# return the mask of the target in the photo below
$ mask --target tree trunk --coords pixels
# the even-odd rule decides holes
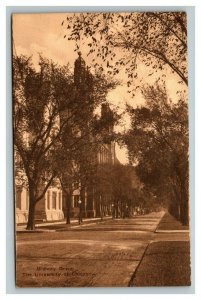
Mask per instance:
[[[82,218],[83,212],[85,208],[85,189],[81,187],[80,194],[80,198],[81,202],[79,206],[79,224],[83,223],[83,219]]]
[[[119,213],[119,209],[117,208],[119,208],[119,204],[118,201],[116,201],[115,206],[115,218],[118,218]]]
[[[183,197],[180,208],[180,220],[183,225],[189,225],[189,213],[188,202],[187,197],[185,197],[184,193],[183,195],[184,199]]]
[[[180,220],[183,225],[189,225],[189,206],[188,195],[186,187],[184,182],[182,182],[181,187],[181,196],[180,213]]]
[[[36,204],[35,200],[34,193],[33,189],[30,186],[29,188],[29,208],[28,217],[28,221],[26,229],[29,230],[34,230],[35,228],[35,208]]]
[[[103,219],[103,212],[104,214],[103,209],[103,202],[102,195],[100,195],[100,210],[101,222]]]
[[[71,223],[70,216],[70,210],[67,206],[66,215],[66,224],[70,224]]]
[[[70,194],[66,194],[66,224],[70,224],[71,223],[70,220],[71,222],[70,218],[71,206],[71,195]]]
[[[172,202],[175,203],[175,215],[174,215],[176,219],[180,221],[180,212],[181,202],[181,198],[182,196],[180,191],[179,193],[178,186],[173,186],[173,197]]]
[[[120,207],[120,217],[123,218],[124,217],[123,214],[123,203],[121,198]]]

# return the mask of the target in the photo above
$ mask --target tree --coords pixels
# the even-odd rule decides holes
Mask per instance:
[[[135,172],[135,168],[131,165],[128,165],[114,164],[111,168],[110,180],[109,181],[111,186],[111,190],[113,202],[114,211],[113,214],[116,218],[120,217],[124,218],[125,217],[131,216],[133,207],[136,203],[136,197],[141,187],[141,184],[138,179]]]
[[[108,162],[104,163],[100,163],[96,165],[96,171],[91,182],[94,189],[96,202],[97,214],[101,216],[101,221],[105,215],[108,214],[110,205],[112,200],[112,188],[111,184],[112,170],[112,164]]]
[[[149,76],[168,67],[172,72],[177,74],[181,82],[188,85],[187,56],[187,18],[185,12],[139,12],[137,13],[84,13],[68,15],[62,23],[62,26],[68,25],[64,38],[76,41],[76,49],[78,49],[81,41],[88,49],[88,55],[91,55],[95,66],[102,65],[108,69],[109,74],[118,74],[122,67],[128,75],[128,80],[127,84],[129,87],[138,76],[138,63],[144,64],[149,70]],[[164,71],[162,77],[166,77]]]
[[[75,104],[76,106],[76,112],[61,136],[61,147],[59,151],[58,162],[58,171],[61,183],[65,192],[66,197],[67,219],[67,223],[70,223],[70,215],[71,201],[73,190],[73,183],[79,183],[81,205],[80,206],[80,217],[85,206],[85,192],[89,185],[94,184],[92,182],[97,170],[97,156],[100,146],[103,142],[103,135],[105,138],[106,134],[101,132],[105,126],[109,126],[113,119],[108,121],[104,124],[97,126],[101,121],[94,112],[97,107],[104,102],[107,92],[115,86],[115,81],[107,77],[101,72],[95,72],[95,74],[88,73],[87,81],[81,82],[78,80],[79,84],[77,86],[75,81],[75,95],[72,107],[68,109],[68,111],[72,109]],[[70,132],[72,134],[66,134],[66,131]],[[63,118],[65,118],[65,114],[63,114]],[[70,145],[70,150],[68,150]],[[87,67],[86,70],[88,72]]]
[[[55,96],[55,84],[58,79],[58,70],[54,64],[46,61],[40,56],[40,71],[37,73],[31,64],[30,58],[22,57],[13,57],[13,92],[14,114],[14,143],[23,163],[23,167],[28,181],[29,191],[29,209],[27,229],[34,229],[34,215],[36,203],[40,201],[44,196],[47,190],[57,175],[53,167],[53,151],[59,135],[62,129],[62,124],[59,128],[57,124],[59,113],[59,109],[57,100]]]
[[[104,208],[108,204],[105,195],[109,193],[110,188],[111,166],[112,162],[102,163],[98,162],[98,153],[100,153],[102,145],[110,144],[114,137],[112,133],[107,130],[109,126],[114,125],[115,120],[114,118],[104,119],[102,117],[98,119],[96,115],[88,114],[86,109],[86,119],[78,120],[83,124],[80,128],[80,138],[72,137],[71,144],[73,140],[75,146],[73,151],[67,153],[66,148],[70,141],[66,143],[63,139],[62,145],[63,149],[59,151],[61,156],[59,170],[59,174],[61,174],[62,184],[68,184],[69,198],[71,198],[73,190],[72,187],[74,182],[78,182],[79,184],[81,203],[80,207],[81,211],[80,214],[81,216],[84,209],[85,209],[86,193],[87,191],[87,198],[90,193],[95,192],[97,197],[100,199],[100,210],[102,217]],[[68,208],[68,219],[70,223],[70,211]],[[67,161],[72,167],[66,167],[67,163]],[[75,143],[75,138],[78,141]],[[70,208],[70,201],[68,207]],[[70,184],[71,190],[69,187]]]
[[[169,207],[174,206],[173,213],[178,214],[180,219],[183,224],[188,224],[189,220],[189,208],[188,181],[189,177],[188,152],[188,108],[186,100],[181,96],[178,102],[174,103],[168,98],[165,86],[160,86],[156,84],[155,86],[149,86],[144,89],[144,96],[146,100],[146,105],[135,109],[130,107],[128,108],[132,121],[131,128],[128,132],[125,138],[125,142],[128,146],[130,161],[136,164],[136,172],[140,179],[158,199],[164,200],[164,196]]]
[[[24,170],[27,178],[29,190],[29,208],[27,229],[34,229],[34,217],[36,204],[44,197],[47,190],[53,183],[58,174],[56,169],[55,160],[60,138],[63,131],[69,121],[72,117],[73,111],[64,119],[60,118],[62,112],[64,108],[63,105],[65,100],[65,106],[72,104],[72,77],[69,72],[68,67],[60,67],[49,61],[40,57],[40,70],[36,71],[31,63],[31,59],[23,56],[13,58],[13,92],[14,114],[14,141],[16,149],[20,156],[22,161]]]
[[[71,203],[73,191],[79,189],[80,191],[81,202],[80,209],[81,210],[80,215],[81,215],[83,210],[85,206],[85,192],[88,185],[91,184],[91,180],[96,173],[97,165],[96,152],[97,154],[97,144],[88,140],[85,136],[85,139],[81,141],[77,141],[76,145],[72,151],[68,152],[66,151],[65,144],[62,144],[63,148],[60,152],[59,158],[57,158],[58,162],[59,162],[58,167],[58,172],[61,184],[64,194],[66,198],[66,212],[67,224],[70,224]]]

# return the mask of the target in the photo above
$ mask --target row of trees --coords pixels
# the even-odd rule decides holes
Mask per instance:
[[[132,217],[136,207],[151,209],[150,205],[151,203],[150,198],[148,201],[148,194],[144,192],[143,186],[136,174],[135,168],[131,165],[123,165],[119,163],[112,164],[99,164],[95,175],[93,178],[93,185],[95,188],[95,192],[98,197],[101,201],[100,205],[103,207],[109,205],[110,207],[110,212],[114,218]],[[101,210],[101,217],[105,216],[104,215],[104,211]],[[105,195],[107,195],[108,199],[105,199]]]
[[[165,87],[157,84],[153,86],[144,87],[144,96],[146,100],[146,104],[142,107],[134,109],[131,107],[127,107],[132,121],[131,128],[127,133],[124,140],[129,150],[129,155],[130,161],[136,165],[136,172],[140,179],[145,185],[147,189],[154,194],[164,207],[168,207],[170,212],[184,224],[188,224],[189,220],[189,188],[188,137],[188,106],[185,97],[181,95],[180,100],[174,104],[168,97]]]
[[[39,67],[37,71],[28,57],[21,56],[19,57],[13,57],[13,92],[14,114],[13,125],[14,123],[14,141],[16,152],[19,154],[25,174],[24,183],[28,184],[29,196],[29,208],[27,229],[34,229],[34,218],[36,205],[44,196],[49,187],[55,184],[59,177],[62,188],[66,196],[68,209],[70,204],[69,200],[72,193],[72,182],[81,182],[81,196],[89,178],[95,171],[95,164],[96,156],[99,146],[102,142],[102,136],[97,137],[96,132],[97,118],[94,117],[93,111],[105,98],[106,93],[109,89],[113,88],[114,84],[99,72],[92,77],[89,73],[84,82],[78,86],[75,86],[73,74],[70,71],[68,66],[61,67],[46,59],[40,56]],[[18,167],[15,172],[19,172]]]

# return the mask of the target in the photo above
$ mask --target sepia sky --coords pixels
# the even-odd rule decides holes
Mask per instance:
[[[33,63],[37,68],[39,53],[52,60],[62,65],[69,63],[73,71],[74,62],[77,57],[77,53],[74,51],[75,43],[64,38],[65,30],[61,25],[62,21],[66,18],[67,13],[50,13],[48,14],[14,14],[12,22],[14,52],[18,55],[23,54],[30,56],[32,55]],[[143,104],[144,100],[140,92],[137,92],[133,99],[127,92],[126,78],[124,72],[120,72],[120,77],[122,84],[108,94],[108,100],[112,105],[121,107],[120,108],[122,112],[124,110],[126,101],[134,106]],[[168,92],[173,101],[177,98],[177,91],[185,88],[178,84],[178,76],[171,73],[167,68],[166,73],[166,84]],[[157,79],[154,76],[148,77],[149,70],[143,65],[138,64],[138,72],[145,83],[153,83]],[[118,144],[116,148],[117,156],[121,163],[127,163],[126,148],[120,149]],[[80,49],[82,53],[82,56],[86,62],[86,64],[90,66],[92,57],[87,55],[87,51],[84,46],[80,45]],[[118,127],[117,130],[123,130],[129,127],[129,119],[125,116],[121,126]]]

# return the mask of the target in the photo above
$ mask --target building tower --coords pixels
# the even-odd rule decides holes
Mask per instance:
[[[75,61],[74,66],[74,82],[76,87],[80,87],[84,85],[85,84],[86,76],[86,64],[84,60],[81,55],[82,55],[80,51],[78,53],[78,57]]]

